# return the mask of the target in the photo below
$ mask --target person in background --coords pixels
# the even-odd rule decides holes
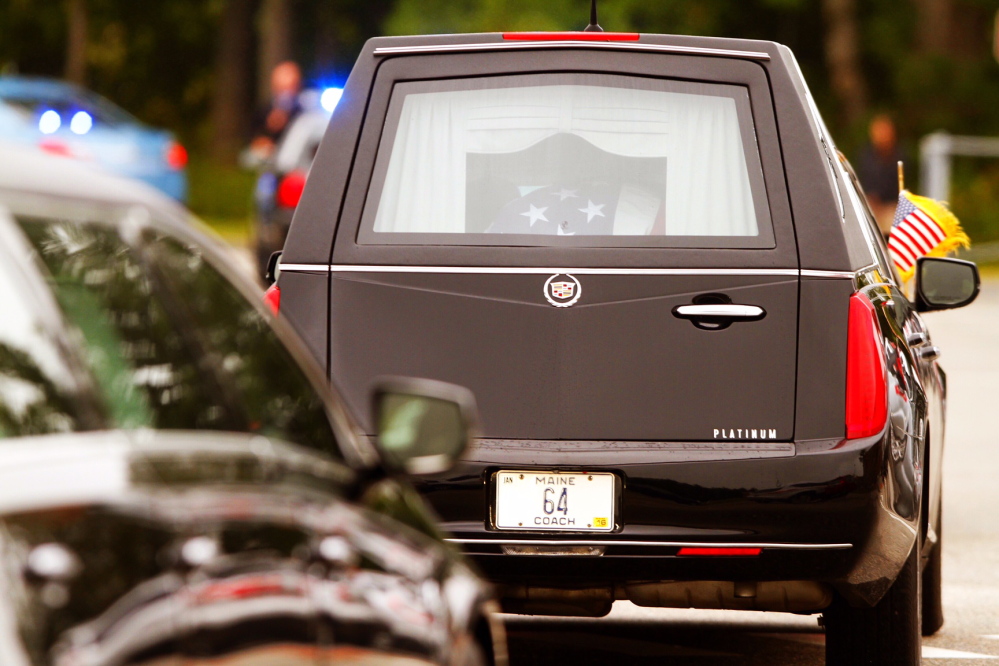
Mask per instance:
[[[302,110],[300,99],[302,84],[301,70],[295,62],[286,61],[277,65],[272,72],[270,85],[271,89],[271,102],[259,112],[254,125],[254,136],[249,149],[256,157],[267,158],[273,151],[274,147],[290,123]]]
[[[886,114],[878,114],[871,121],[869,127],[869,143],[862,151],[859,166],[858,177],[867,195],[868,201],[883,234],[887,237],[891,228],[899,195],[897,163],[903,159],[899,148],[896,127],[891,117]]]

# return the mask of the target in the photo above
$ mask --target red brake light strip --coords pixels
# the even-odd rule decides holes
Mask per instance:
[[[677,556],[759,556],[762,550],[760,547],[753,548],[712,547],[684,547],[679,549]]]
[[[522,41],[583,41],[606,42],[638,41],[641,36],[637,33],[584,32],[518,32],[514,33],[503,33],[503,40]]]

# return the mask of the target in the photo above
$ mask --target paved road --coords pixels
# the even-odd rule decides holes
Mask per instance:
[[[949,417],[944,468],[945,537],[944,560],[944,596],[946,623],[940,633],[924,642],[924,664],[935,666],[945,664],[999,666],[999,279],[986,282],[978,302],[963,310],[926,315],[935,343],[945,351],[941,361],[949,377]],[[600,620],[509,617],[512,666],[534,666],[610,664],[681,666],[823,665],[824,636],[815,618],[772,613],[642,609],[620,601],[609,616]]]

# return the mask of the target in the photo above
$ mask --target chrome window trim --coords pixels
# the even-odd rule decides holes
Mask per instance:
[[[649,52],[717,57],[728,57],[760,61],[770,61],[770,54],[763,52],[717,49],[701,47],[660,45],[637,42],[614,42],[559,40],[518,41],[481,43],[385,47],[376,48],[373,53],[376,58],[397,55],[409,55],[518,50],[559,49],[604,49],[637,52]]]
[[[854,279],[857,273],[854,271],[838,271],[822,270],[802,269],[800,272],[801,277],[809,277],[823,279]]]
[[[322,273],[451,274],[490,274],[535,275],[570,274],[578,275],[647,276],[745,276],[806,277],[824,279],[854,279],[858,274],[871,268],[867,267],[858,271],[842,271],[803,269],[739,269],[717,268],[614,268],[508,267],[433,266],[310,264],[289,263],[280,265],[280,272]]]
[[[745,543],[689,542],[665,541],[641,541],[608,539],[592,540],[531,539],[475,538],[448,538],[444,540],[452,543],[466,545],[497,545],[570,546],[614,546],[680,548],[686,547],[699,548],[756,548],[778,550],[843,550],[853,548],[853,543],[805,544],[753,542]]]
[[[322,264],[288,264],[280,263],[278,266],[280,272],[301,272],[324,273],[331,272],[333,266]]]

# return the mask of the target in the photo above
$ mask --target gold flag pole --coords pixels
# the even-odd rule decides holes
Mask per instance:
[[[904,166],[903,161],[899,160],[897,164],[898,172],[898,177],[899,191],[900,193],[905,190],[904,183]]]

